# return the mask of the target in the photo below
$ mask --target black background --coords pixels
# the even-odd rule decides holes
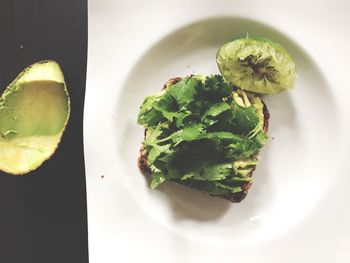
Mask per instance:
[[[82,0],[0,0],[0,93],[26,67],[35,62],[46,59],[56,60],[62,67],[66,80],[71,99],[71,116],[59,148],[51,159],[47,161],[36,171],[24,176],[11,176],[0,172],[0,263],[39,263],[43,262],[48,263],[88,262],[85,178],[83,150],[82,124],[85,87],[87,41],[87,2]]]

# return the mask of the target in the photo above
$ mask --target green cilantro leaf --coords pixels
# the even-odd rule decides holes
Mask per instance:
[[[167,91],[167,93],[171,95],[174,98],[178,105],[180,109],[184,109],[183,108],[194,100],[197,93],[195,86],[199,83],[199,81],[193,78],[183,78],[183,79],[175,84],[170,86]]]
[[[168,180],[206,192],[213,195],[226,195],[242,191],[242,186],[251,180],[250,176],[257,163],[256,157],[267,141],[267,137],[262,129],[263,125],[261,116],[263,116],[261,102],[259,107],[255,107],[252,101],[243,105],[236,102],[238,95],[245,95],[243,91],[237,91],[225,80],[219,74],[208,77],[187,77],[169,87],[157,95],[147,97],[141,106],[138,118],[138,123],[142,124],[147,130],[144,143],[147,153],[147,161],[152,173],[151,187],[156,188],[162,183]],[[253,98],[259,101],[258,97]]]

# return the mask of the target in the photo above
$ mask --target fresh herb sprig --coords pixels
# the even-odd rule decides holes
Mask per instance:
[[[251,180],[250,176],[257,163],[257,155],[266,142],[267,137],[263,129],[263,116],[260,98],[250,95],[234,87],[220,75],[214,75],[209,77],[199,76],[194,76],[183,78],[178,82],[169,86],[159,94],[146,97],[140,109],[138,123],[144,126],[147,130],[144,145],[147,155],[147,162],[152,174],[151,188],[155,188],[165,181],[172,181],[207,192],[213,195],[226,195],[242,191],[242,186]]]

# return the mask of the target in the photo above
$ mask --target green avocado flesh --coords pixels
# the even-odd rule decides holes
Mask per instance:
[[[70,102],[62,71],[57,63],[53,61],[43,61],[32,65],[23,71],[9,86],[4,92],[0,100],[0,170],[12,174],[25,174],[37,168],[54,153],[60,141],[69,117],[70,109]]]
[[[275,94],[293,87],[296,75],[296,67],[294,62],[286,50],[280,45],[262,37],[248,37],[237,39],[222,46],[217,53],[217,64],[222,75],[234,85],[244,90],[261,94]]]
[[[251,175],[257,163],[257,156],[268,139],[263,129],[264,116],[263,111],[263,104],[259,96],[240,90],[233,86],[220,75],[205,76],[198,75],[183,78],[178,82],[168,86],[166,90],[152,96],[146,97],[140,109],[137,122],[147,129],[145,140],[143,144],[147,155],[147,164],[152,173],[151,187],[155,188],[165,181],[171,181],[203,191],[213,195],[223,196],[243,191],[242,186],[251,180]]]

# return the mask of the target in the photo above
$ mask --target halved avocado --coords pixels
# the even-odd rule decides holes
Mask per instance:
[[[70,100],[63,74],[59,65],[54,61],[47,60],[36,63],[30,66],[20,73],[16,79],[9,85],[3,93],[0,99],[0,170],[13,175],[22,175],[34,170],[40,166],[53,155],[59,144],[69,118],[70,112]]]

